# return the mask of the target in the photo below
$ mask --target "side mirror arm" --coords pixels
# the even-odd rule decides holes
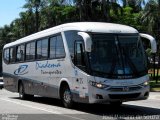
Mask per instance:
[[[140,33],[140,36],[143,38],[145,38],[149,40],[151,44],[151,51],[152,53],[156,53],[157,51],[157,44],[155,38],[150,35],[146,34]]]

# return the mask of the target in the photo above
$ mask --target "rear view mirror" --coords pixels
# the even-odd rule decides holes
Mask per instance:
[[[91,38],[87,33],[83,32],[78,32],[78,36],[79,35],[84,39],[85,49],[86,52],[91,52],[92,41]]]
[[[152,53],[156,53],[157,51],[157,44],[155,38],[150,35],[141,33],[140,32],[140,36],[143,38],[145,38],[149,40],[151,45],[151,51]]]

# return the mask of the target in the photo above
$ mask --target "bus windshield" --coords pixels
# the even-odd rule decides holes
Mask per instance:
[[[90,64],[92,72],[95,76],[99,76],[109,78],[116,78],[120,79],[133,78],[139,77],[144,75],[147,74],[147,61],[143,47],[142,43],[138,34],[124,34],[126,35],[120,34],[92,34],[92,43],[93,41],[92,47],[92,51],[89,55]]]

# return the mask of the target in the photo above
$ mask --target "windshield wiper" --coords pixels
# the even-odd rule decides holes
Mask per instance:
[[[119,56],[116,61],[116,56],[113,56],[113,60],[111,68],[109,73],[109,77],[113,77],[114,75],[118,75],[118,76],[121,75],[119,76],[124,75],[125,76],[126,75],[125,66],[125,60],[124,60],[125,58],[131,68],[131,70],[134,72],[132,73],[136,75],[134,76],[138,76],[139,74],[137,70],[137,69],[134,64],[126,53],[124,49],[120,44],[120,42],[118,38],[118,35],[117,38],[117,42],[116,45],[115,43],[116,49],[117,56]],[[121,74],[114,74],[116,65],[118,61],[119,58],[121,63],[119,64],[122,64],[123,72],[124,73],[120,75]]]
[[[113,59],[112,62],[113,60],[109,74],[109,77],[112,78],[113,78],[113,75],[116,75],[114,73],[117,62],[117,59],[119,58],[116,59],[115,55],[114,57],[113,55]],[[117,56],[118,56],[118,49],[116,45],[116,50]]]
[[[110,72],[109,77],[110,79],[113,75],[115,70],[116,62],[117,62],[114,56],[113,59],[113,60],[110,71],[109,74]]]
[[[127,54],[123,48],[123,52],[128,63],[132,70],[136,77],[137,76],[139,75],[138,71],[136,67],[132,61]]]

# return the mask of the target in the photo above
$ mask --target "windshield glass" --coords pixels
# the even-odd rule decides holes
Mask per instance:
[[[128,78],[132,78],[141,76],[145,75],[147,70],[146,68],[147,64],[145,54],[142,43],[138,35],[138,34],[131,35],[127,35],[107,34],[91,34],[93,43],[92,48],[92,52],[89,54],[90,64],[93,74],[98,76],[110,78],[123,78],[121,79]]]

